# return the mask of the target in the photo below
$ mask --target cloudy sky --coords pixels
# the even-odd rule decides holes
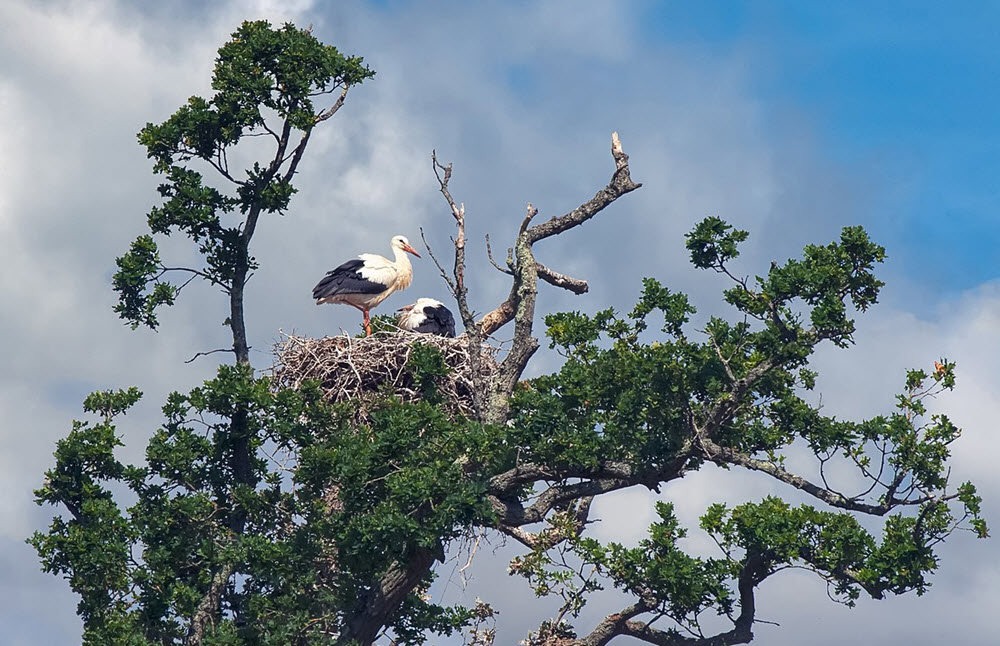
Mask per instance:
[[[945,356],[958,362],[959,389],[934,403],[966,429],[955,448],[954,475],[980,484],[989,519],[1000,523],[1000,477],[995,466],[1000,314],[998,166],[1000,162],[1000,52],[994,43],[1000,12],[994,3],[870,3],[604,2],[489,3],[252,1],[151,3],[5,0],[0,7],[0,319],[6,343],[0,390],[0,633],[10,645],[79,643],[74,599],[63,582],[41,572],[24,537],[47,524],[52,510],[34,507],[32,493],[88,391],[137,384],[148,396],[122,427],[125,459],[139,460],[166,393],[188,389],[214,373],[212,360],[183,363],[196,352],[225,345],[224,302],[208,288],[186,290],[179,304],[161,317],[161,332],[131,331],[111,313],[113,261],[141,231],[157,185],[134,134],[148,121],[162,121],[190,95],[207,93],[214,52],[243,18],[312,24],[319,39],[366,58],[378,76],[350,93],[347,105],[311,141],[289,214],[262,222],[254,245],[262,267],[250,285],[248,316],[256,364],[265,368],[280,330],[320,336],[358,325],[356,311],[311,305],[308,290],[327,269],[361,251],[385,252],[394,233],[417,239],[419,226],[444,253],[451,222],[431,174],[429,151],[456,163],[452,191],[468,210],[474,307],[486,311],[508,289],[503,277],[485,263],[483,234],[505,248],[530,200],[544,217],[562,213],[592,195],[610,177],[609,133],[619,131],[636,179],[645,185],[583,227],[536,249],[550,267],[591,280],[591,292],[581,298],[542,287],[542,309],[628,307],[646,275],[688,292],[704,312],[718,312],[719,277],[696,272],[687,264],[682,235],[703,216],[716,214],[753,233],[738,270],[754,274],[811,242],[828,242],[844,225],[863,224],[888,251],[883,302],[860,320],[856,347],[819,356],[823,401],[829,411],[854,419],[888,410],[905,369]],[[782,624],[757,626],[758,641],[773,645],[863,643],[924,645],[991,643],[993,614],[1000,601],[1000,558],[993,542],[958,534],[942,551],[942,567],[928,596],[863,602],[853,611],[830,603],[823,587],[803,573],[774,576],[760,593],[760,617]],[[503,613],[501,643],[514,643],[552,611],[504,573],[503,554],[483,547],[465,581],[449,563],[434,593],[447,602],[495,601]],[[776,489],[752,475],[706,470],[664,491],[689,523],[713,500],[755,500]],[[653,517],[647,494],[625,491],[599,507],[598,536],[635,542]],[[425,261],[409,294],[444,297],[444,285]],[[617,601],[602,597],[581,623],[590,626]],[[542,355],[533,370],[552,368],[553,359]]]

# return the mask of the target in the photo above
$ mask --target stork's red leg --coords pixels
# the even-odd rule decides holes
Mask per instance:
[[[370,317],[368,309],[363,309],[364,317],[364,325],[366,332],[366,336],[371,336],[372,333],[370,325]]]

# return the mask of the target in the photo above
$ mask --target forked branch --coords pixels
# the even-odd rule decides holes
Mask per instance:
[[[652,626],[653,621],[639,621],[634,618],[647,612],[656,612],[658,604],[644,595],[639,601],[619,612],[608,616],[589,634],[572,642],[566,646],[603,646],[618,636],[628,636],[656,646],[728,646],[748,643],[753,640],[752,626],[755,620],[755,587],[772,573],[762,555],[753,552],[744,559],[737,582],[741,613],[734,619],[733,629],[712,636],[694,637],[685,636],[675,630],[663,630]]]
[[[456,203],[450,192],[449,184],[451,179],[453,167],[451,163],[444,165],[439,162],[435,151],[432,151],[432,167],[439,185],[439,190],[448,204],[452,215],[456,223],[456,235],[453,239],[455,254],[452,279],[447,276],[435,257],[434,260],[449,286],[456,300],[460,314],[467,331],[471,331],[473,327],[474,317],[468,305],[467,296],[467,288],[465,282],[465,268],[466,264],[465,255],[465,208],[464,203],[460,205]],[[424,239],[425,244],[430,254],[430,248]]]
[[[529,203],[507,260],[508,269],[503,269],[495,260],[489,247],[488,254],[494,267],[513,278],[509,297],[477,321],[468,306],[465,276],[466,262],[465,207],[453,198],[449,187],[453,166],[439,163],[436,152],[432,153],[432,166],[441,192],[456,223],[457,233],[453,240],[455,251],[455,262],[452,277],[444,276],[456,300],[471,343],[478,343],[511,321],[515,323],[514,337],[509,353],[486,385],[482,421],[501,424],[506,421],[510,398],[530,358],[540,345],[533,335],[533,328],[538,279],[578,294],[584,294],[589,288],[586,282],[558,272],[535,260],[532,246],[537,241],[560,234],[588,220],[622,196],[639,188],[641,184],[631,181],[627,155],[623,152],[618,134],[613,132],[611,151],[616,167],[608,185],[598,191],[594,197],[564,215],[533,225],[538,209]]]
[[[616,167],[608,185],[598,191],[593,198],[565,214],[530,227],[532,221],[538,210],[529,205],[528,214],[522,222],[514,249],[523,248],[530,251],[534,243],[564,232],[589,220],[620,197],[642,187],[631,179],[627,156],[624,152],[617,131],[612,136],[611,151]],[[516,289],[512,289],[508,298],[482,317],[479,322],[480,331],[484,337],[491,335],[515,318],[518,308],[518,295]],[[534,261],[532,254],[532,278],[541,278],[550,284],[567,289],[577,294],[585,293],[589,287],[585,281],[566,276]],[[522,259],[515,254],[515,268],[522,264]]]

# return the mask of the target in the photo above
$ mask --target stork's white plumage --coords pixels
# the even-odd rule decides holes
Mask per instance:
[[[364,315],[364,325],[367,335],[371,336],[370,319],[370,311],[395,291],[407,288],[412,283],[412,266],[406,254],[410,253],[420,258],[404,236],[396,236],[391,239],[391,246],[394,256],[393,261],[376,254],[362,254],[332,270],[313,288],[312,294],[317,304],[328,303],[345,303],[362,311]]]
[[[414,304],[398,309],[400,313],[398,317],[399,326],[403,329],[411,331],[449,337],[455,337],[455,322],[452,312],[441,302],[434,299],[421,297]]]

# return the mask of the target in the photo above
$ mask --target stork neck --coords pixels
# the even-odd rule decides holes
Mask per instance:
[[[394,259],[394,264],[405,271],[412,271],[412,266],[407,253],[399,247],[393,247]]]

